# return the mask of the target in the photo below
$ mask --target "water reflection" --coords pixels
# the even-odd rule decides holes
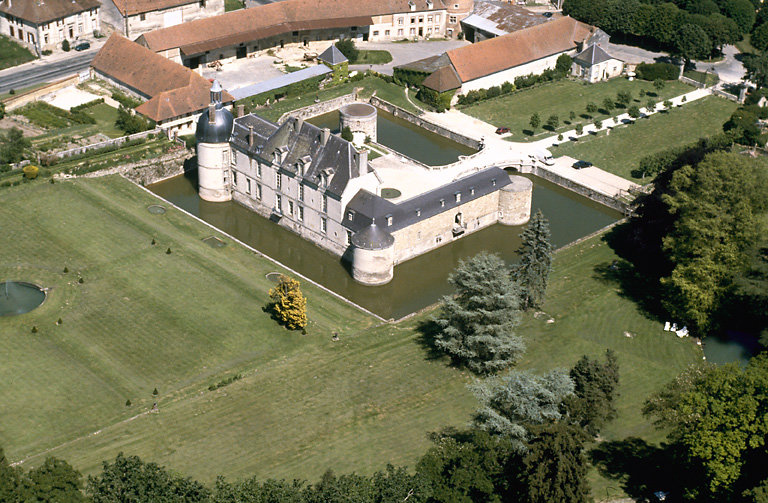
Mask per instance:
[[[469,257],[483,250],[498,252],[508,262],[515,261],[521,227],[509,227],[497,225],[463,237],[438,249],[399,265],[395,269],[393,281],[384,286],[372,287],[361,285],[353,281],[345,267],[338,258],[234,202],[214,203],[203,201],[197,196],[196,181],[193,176],[182,175],[148,187],[155,193],[174,204],[197,216],[330,289],[386,318],[398,318],[433,303],[451,290],[446,280],[460,259]],[[541,209],[550,221],[553,245],[560,247],[615,221],[619,214],[534,176],[533,210]]]

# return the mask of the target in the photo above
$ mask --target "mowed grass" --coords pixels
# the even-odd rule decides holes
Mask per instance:
[[[36,58],[29,50],[7,36],[3,35],[0,35],[0,69],[3,69],[15,66],[34,60]]]
[[[392,55],[386,50],[360,50],[357,59],[351,64],[385,64],[391,62],[393,59]]]
[[[510,128],[512,141],[534,141],[561,131],[571,130],[579,123],[585,125],[592,124],[596,120],[623,113],[627,110],[619,107],[607,114],[600,111],[590,115],[586,113],[587,103],[594,103],[600,110],[606,97],[616,101],[618,92],[631,92],[633,99],[632,105],[643,108],[649,99],[660,101],[689,92],[694,88],[678,81],[667,81],[662,91],[656,91],[652,82],[637,80],[631,82],[624,78],[617,78],[604,82],[589,84],[572,80],[562,80],[523,90],[507,95],[487,100],[462,108],[463,112],[496,126]],[[530,117],[538,112],[543,126],[551,115],[558,115],[560,125],[554,132],[540,127],[533,132],[530,123]],[[577,116],[572,122],[569,118],[571,110]],[[641,89],[649,94],[640,97]]]
[[[434,358],[421,341],[417,327],[434,313],[429,311],[396,325],[382,324],[306,284],[311,324],[308,336],[284,331],[262,312],[270,282],[263,276],[276,266],[232,243],[215,250],[200,240],[216,232],[172,209],[165,215],[151,215],[145,208],[157,200],[120,178],[110,178],[62,183],[28,185],[6,190],[0,216],[14,238],[7,245],[0,275],[53,287],[46,304],[28,314],[0,320],[0,442],[12,460],[35,466],[48,454],[66,459],[88,474],[121,451],[157,462],[210,483],[219,473],[231,478],[250,476],[317,479],[324,471],[369,473],[391,463],[412,466],[429,445],[426,434],[448,425],[468,425],[476,403],[466,387],[473,377],[449,365],[445,358]],[[529,345],[519,368],[539,371],[572,366],[583,353],[598,358],[609,347],[617,352],[621,369],[619,417],[602,432],[606,439],[640,436],[654,442],[662,438],[639,413],[644,399],[688,365],[701,359],[701,352],[691,341],[674,338],[623,296],[618,285],[600,275],[617,257],[599,237],[558,253],[543,316],[526,316],[518,331]],[[214,392],[206,387],[236,373],[244,378]],[[159,392],[157,414],[145,414],[155,400],[150,393],[156,385]],[[593,474],[596,489],[611,483]],[[332,331],[339,330],[341,341],[331,341]]]
[[[670,110],[666,112],[656,113],[647,118],[637,120],[635,124],[614,128],[609,135],[604,134],[584,136],[575,142],[567,142],[551,149],[553,156],[558,157],[564,155],[592,162],[595,166],[625,178],[641,182],[650,181],[634,177],[630,174],[636,168],[643,157],[677,146],[682,146],[694,142],[700,138],[722,132],[722,126],[737,107],[737,104],[719,97],[709,96]]]

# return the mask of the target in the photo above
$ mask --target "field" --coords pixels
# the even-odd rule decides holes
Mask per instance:
[[[384,50],[360,50],[357,59],[350,63],[355,64],[385,64],[391,62],[393,58],[389,52]]]
[[[631,173],[642,157],[676,146],[682,146],[693,142],[700,138],[722,132],[722,126],[728,119],[738,105],[722,98],[709,96],[673,109],[667,112],[657,113],[646,119],[640,119],[634,124],[616,128],[608,136],[603,133],[597,136],[588,135],[575,142],[567,142],[550,150],[555,157],[565,155],[592,162],[597,167],[628,179],[640,182],[648,181],[632,177]]]
[[[620,107],[607,114],[601,110],[591,116],[585,112],[588,103],[594,103],[600,109],[605,98],[616,99],[618,92],[631,92],[634,106],[643,107],[650,98],[658,102],[691,91],[692,87],[677,81],[668,81],[663,89],[658,93],[651,82],[636,80],[631,82],[621,77],[606,82],[588,84],[571,80],[556,81],[484,101],[462,108],[463,112],[496,126],[511,128],[511,141],[525,141],[536,140],[553,134],[553,131],[540,128],[533,132],[529,123],[531,115],[538,112],[543,126],[551,115],[558,115],[560,126],[554,132],[571,130],[579,123],[589,125],[595,120],[617,115],[626,111]],[[577,116],[572,122],[569,118],[571,110]],[[639,97],[642,89],[648,96]]]
[[[0,265],[0,277],[30,281],[52,289],[44,305],[28,314],[0,319],[0,443],[11,460],[35,466],[48,454],[63,458],[88,474],[98,470],[101,462],[124,450],[211,483],[218,473],[234,478],[250,475],[316,479],[324,471],[368,473],[390,462],[412,466],[428,446],[425,434],[447,425],[463,426],[470,420],[475,403],[466,386],[472,379],[426,349],[417,327],[432,314],[427,312],[399,324],[383,324],[304,282],[311,322],[307,336],[282,330],[262,311],[271,282],[264,275],[279,268],[221,236],[228,246],[212,249],[201,240],[217,232],[171,208],[163,215],[151,215],[146,208],[158,200],[119,177],[56,183],[32,183],[4,190],[0,217],[9,236]],[[604,430],[606,440],[638,435],[654,442],[662,437],[639,415],[643,398],[702,355],[690,341],[673,338],[622,294],[610,271],[616,256],[598,236],[558,253],[544,317],[527,316],[519,330],[530,346],[520,367],[540,371],[573,364],[583,353],[598,356],[610,347],[618,352],[621,371],[619,418]],[[213,392],[207,388],[239,372],[243,378]],[[592,475],[599,490],[611,483]],[[144,414],[157,400],[159,413]],[[340,341],[331,341],[332,332],[339,331]]]
[[[0,69],[3,69],[15,66],[31,61],[35,59],[34,55],[27,49],[4,35],[0,35]]]

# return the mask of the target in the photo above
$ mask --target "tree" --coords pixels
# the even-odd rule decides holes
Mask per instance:
[[[556,60],[555,71],[562,75],[567,75],[570,73],[573,61],[569,55],[565,54],[561,54]]]
[[[513,329],[519,323],[520,313],[519,288],[511,281],[507,267],[498,255],[481,253],[468,260],[462,260],[447,280],[457,289],[454,295],[443,297],[441,313],[435,321],[440,329],[435,340],[435,346],[450,355],[454,362],[465,366],[475,373],[485,374],[499,371],[512,365],[524,351],[525,347],[522,339],[514,334]]]
[[[586,106],[586,113],[591,116],[593,114],[597,112],[597,105],[592,102],[589,102]]]
[[[348,38],[348,39],[341,40],[335,43],[336,48],[349,60],[349,63],[353,63],[358,60],[359,55],[359,51],[356,47],[355,43],[353,39]]]
[[[655,111],[657,103],[654,99],[649,99],[646,104],[645,108],[648,113],[651,113]]]
[[[665,81],[661,79],[657,79],[653,81],[653,86],[657,92],[660,92],[665,86]]]
[[[609,97],[606,97],[603,101],[602,106],[605,112],[610,115],[611,111],[615,108],[615,104],[613,100]]]
[[[70,42],[66,39],[62,42],[62,50],[65,52],[69,52],[71,48],[70,46]]]
[[[0,134],[0,165],[17,163],[24,159],[24,150],[29,148],[31,144],[29,140],[25,138],[22,131],[18,127],[13,127],[4,134]]]
[[[130,109],[120,105],[117,118],[115,123],[116,127],[122,130],[127,135],[133,134],[154,128],[154,124],[150,121],[135,113]]]
[[[620,104],[624,108],[628,107],[632,101],[633,97],[631,91],[621,91],[617,93],[616,102]]]
[[[541,120],[539,114],[536,112],[530,117],[529,124],[532,127],[534,134],[537,128],[538,129],[541,124]]]
[[[584,503],[591,501],[589,484],[587,480],[587,462],[583,453],[583,443],[579,432],[569,425],[560,422],[545,425],[534,429],[535,435],[523,460],[525,468],[524,479],[528,497],[522,500],[531,503],[548,503],[555,502]]]
[[[764,23],[759,26],[752,32],[750,40],[751,44],[757,49],[762,52],[768,50],[768,23]],[[768,7],[765,11],[768,12]]]
[[[511,276],[520,288],[520,304],[522,309],[539,308],[544,302],[549,275],[551,271],[552,255],[552,246],[550,240],[551,235],[548,222],[539,209],[531,219],[521,234],[521,245],[517,251],[520,261],[511,268]]]
[[[542,376],[523,371],[513,371],[503,377],[493,377],[475,383],[471,388],[481,405],[474,416],[474,424],[479,428],[493,434],[507,436],[517,451],[523,452],[527,449],[526,443],[530,438],[530,427],[556,421],[561,418],[563,401],[574,393],[574,383],[564,370],[554,370]]]
[[[42,465],[29,471],[27,478],[29,501],[44,503],[84,503],[88,500],[82,492],[83,486],[82,475],[65,461],[54,458],[49,456]]]
[[[765,475],[765,448],[768,437],[768,381],[768,354],[764,353],[752,358],[744,370],[736,363],[720,366],[700,367],[688,370],[650,398],[644,408],[644,413],[655,417],[657,426],[669,428],[668,440],[681,450],[680,463],[688,466],[679,472],[689,474],[686,490],[689,499],[724,501],[734,488],[735,483],[748,472]],[[751,462],[760,464],[752,467]]]
[[[671,101],[672,100],[665,100],[662,104],[662,105],[666,111],[667,109],[667,111],[671,109],[673,105]]]
[[[598,120],[600,119],[594,121],[594,125],[596,129],[597,130],[601,129],[603,124],[602,120]]]
[[[749,54],[744,54],[743,57],[742,62],[746,70],[746,75],[748,79],[759,87],[768,87],[768,54],[763,53],[759,55]]]
[[[629,116],[633,119],[638,119],[641,115],[641,113],[639,107],[635,106],[631,106],[630,108],[629,106],[628,112]]]
[[[578,123],[577,125],[576,123],[575,130],[576,134],[579,135],[583,134],[583,128],[584,128],[582,123]]]
[[[349,126],[344,126],[341,132],[341,138],[349,142],[352,142],[354,137],[352,132]]]
[[[569,114],[569,121],[573,122],[574,121],[576,117],[576,113],[574,111],[570,111]]]
[[[0,103],[0,119],[2,119],[4,118],[6,114],[6,110],[5,105],[4,103]]]
[[[2,448],[0,448],[0,501],[11,503],[22,503],[27,501],[22,486],[22,472],[19,468],[11,466],[5,456]]]
[[[307,316],[306,299],[300,289],[300,283],[296,280],[284,275],[281,275],[275,288],[270,289],[269,293],[272,304],[271,308],[278,320],[290,330],[305,329],[307,322]]]
[[[558,115],[554,114],[548,117],[546,124],[549,129],[553,131],[557,129],[559,126],[559,119]]]
[[[616,411],[614,404],[619,378],[619,371],[616,353],[607,349],[605,363],[584,355],[571,370],[569,374],[574,384],[574,395],[567,400],[570,421],[582,428],[589,435],[593,437],[597,435],[604,424],[615,417]]]
[[[693,60],[706,58],[712,51],[712,44],[710,39],[702,28],[696,25],[690,24],[684,24],[676,32],[674,44],[675,49],[674,52],[684,59],[686,64]]]
[[[750,33],[756,18],[756,10],[754,5],[748,0],[727,0],[722,4],[723,13],[728,17],[734,20],[742,34]]]
[[[98,475],[89,477],[87,487],[87,492],[95,503],[138,502],[188,503],[207,503],[211,492],[198,482],[172,474],[154,463],[145,463],[135,456],[125,456],[120,452],[113,463],[103,462],[102,472]]]

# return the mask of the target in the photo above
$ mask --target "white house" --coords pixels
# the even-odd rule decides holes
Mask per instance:
[[[609,79],[621,75],[624,67],[624,62],[610,55],[598,45],[593,43],[580,53],[573,58],[573,61],[571,73],[575,76],[592,83]]]
[[[0,0],[0,33],[17,40],[39,53],[44,50],[54,50],[66,40],[73,43],[79,40],[92,38],[95,32],[100,31],[99,14],[100,4],[98,0],[46,0],[45,2],[36,0]]]

